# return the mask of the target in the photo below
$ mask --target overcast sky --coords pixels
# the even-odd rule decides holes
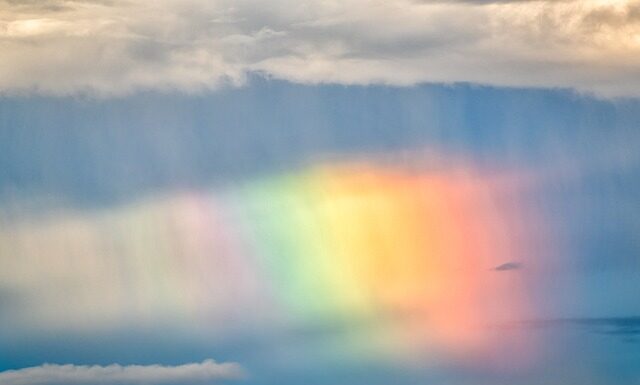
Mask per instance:
[[[161,0],[0,0],[0,383],[11,385],[249,384],[264,385],[408,385],[438,383],[456,385],[639,385],[640,381],[640,9],[640,0]]]

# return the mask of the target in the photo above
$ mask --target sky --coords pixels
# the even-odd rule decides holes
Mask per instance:
[[[631,0],[488,0],[206,1],[0,0],[0,385],[380,384],[536,384],[639,385],[640,377],[640,2]]]

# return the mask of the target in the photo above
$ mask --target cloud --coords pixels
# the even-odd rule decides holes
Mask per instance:
[[[123,366],[115,364],[106,366],[65,365],[45,364],[40,366],[0,372],[0,383],[4,385],[66,385],[121,384],[133,385],[138,384],[184,384],[205,383],[209,384],[213,381],[220,380],[238,379],[243,377],[243,371],[239,365],[234,363],[217,363],[212,360],[206,360],[200,363],[193,363],[175,366],[150,365],[146,366],[136,365]]]
[[[545,319],[527,321],[522,324],[532,327],[579,327],[584,328],[590,332],[598,334],[619,337],[640,337],[640,316],[629,316],[627,317],[595,317],[589,318],[585,317],[581,318]]]
[[[0,91],[6,93],[38,92],[48,94],[96,93],[103,95],[116,95],[142,90],[177,90],[193,92],[243,83],[251,73],[303,83],[374,84],[411,85],[423,82],[472,82],[504,86],[563,87],[612,96],[640,96],[640,0],[488,1],[348,0],[337,2],[313,0],[275,0],[267,2],[252,0],[170,0],[159,2],[148,0],[60,0],[30,1],[0,0],[0,54],[4,61],[0,69]]]
[[[514,262],[507,262],[496,267],[492,270],[499,271],[503,271],[518,270],[523,268],[523,264],[522,263]]]

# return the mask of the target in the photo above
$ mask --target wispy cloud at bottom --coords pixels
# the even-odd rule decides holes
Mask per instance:
[[[209,384],[213,381],[239,379],[244,376],[244,371],[238,363],[218,363],[213,360],[209,359],[199,363],[191,363],[174,366],[150,365],[132,365],[124,366],[116,364],[106,366],[92,365],[94,366],[66,364],[68,365],[48,364],[16,370],[0,371],[0,383],[7,385],[47,385],[80,384],[87,385],[100,384],[184,384],[205,383]]]

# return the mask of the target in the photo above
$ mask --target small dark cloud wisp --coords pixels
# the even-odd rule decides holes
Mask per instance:
[[[504,271],[519,270],[523,268],[524,267],[522,263],[516,262],[509,262],[502,264],[492,269],[495,271]]]

